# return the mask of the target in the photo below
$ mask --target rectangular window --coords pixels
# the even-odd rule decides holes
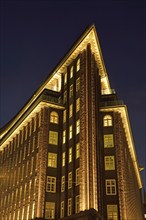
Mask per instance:
[[[107,220],[118,220],[118,210],[117,205],[107,205]]]
[[[26,144],[24,147],[23,156],[23,161],[25,159],[26,155]]]
[[[70,70],[70,78],[74,77],[73,76],[73,65]]]
[[[48,176],[47,177],[46,190],[46,192],[50,192],[55,193],[56,191],[56,177]]]
[[[63,218],[64,216],[64,201],[62,201],[61,204],[61,210],[60,217]]]
[[[46,202],[45,209],[45,219],[55,219],[55,203],[53,202]]]
[[[64,192],[65,188],[65,176],[62,176],[61,183],[61,192]]]
[[[106,195],[116,195],[116,180],[114,179],[107,179],[106,182]]]
[[[57,167],[57,154],[55,153],[48,153],[48,167],[52,167],[55,168]]]
[[[66,141],[66,130],[64,130],[63,133],[63,145]]]
[[[67,82],[67,73],[65,73],[64,76],[64,86]]]
[[[33,137],[32,146],[32,153],[34,151],[35,147],[35,137]]]
[[[72,172],[71,172],[69,173],[68,174],[68,189],[72,188]]]
[[[49,131],[49,144],[58,145],[58,132],[53,131]]]
[[[115,170],[115,160],[114,156],[106,156],[104,157],[105,163],[105,170]]]
[[[77,197],[76,195],[75,202],[75,213],[79,213],[80,211],[80,199],[79,194]]]
[[[80,143],[77,143],[76,146],[76,159],[80,157]]]
[[[25,128],[25,141],[27,139],[28,129],[27,125]]]
[[[71,85],[69,91],[69,96],[70,98],[73,97],[73,85]]]
[[[70,197],[68,200],[68,215],[69,217],[72,213],[72,199]]]
[[[71,118],[73,114],[73,105],[72,103],[69,107],[69,118]]]
[[[72,126],[73,125],[69,126],[69,139],[73,138],[72,137]]]
[[[110,148],[114,147],[113,136],[113,134],[106,134],[108,135],[104,135],[104,148]]]
[[[34,161],[34,157],[32,157],[31,160],[31,168],[30,172],[32,175],[33,171]]]
[[[65,152],[63,152],[62,155],[62,167],[65,166]]]
[[[80,79],[79,77],[76,81],[76,91],[77,93],[80,89]]]
[[[69,150],[69,163],[72,162],[72,147],[70,147]]]
[[[66,120],[66,110],[64,110],[63,113],[63,121],[65,124]]]
[[[77,168],[76,171],[76,185],[79,185],[80,183],[80,177],[79,168]]]
[[[76,101],[76,111],[77,113],[80,109],[80,99],[79,97]]]
[[[67,91],[65,91],[64,94],[63,98],[63,102],[66,103],[67,101]]]
[[[80,120],[77,120],[76,123],[76,134],[80,133]]]

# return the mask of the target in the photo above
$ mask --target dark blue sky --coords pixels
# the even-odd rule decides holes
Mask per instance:
[[[129,114],[139,163],[146,167],[146,0],[128,1],[114,1],[109,0],[105,1],[91,0],[87,1],[83,0],[66,1],[60,0],[45,1],[41,0],[33,1],[13,1],[1,1],[1,22],[0,69],[0,126],[2,126],[12,118],[28,100],[39,86],[47,77],[52,70],[88,25],[95,24],[97,31],[106,68],[112,88],[116,90],[120,99],[122,99],[128,107]],[[146,169],[143,173],[143,181],[146,187]]]

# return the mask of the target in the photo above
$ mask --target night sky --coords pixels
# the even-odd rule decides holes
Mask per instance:
[[[111,85],[116,91],[120,100],[123,100],[128,107],[129,115],[139,164],[145,166],[145,170],[142,173],[142,178],[146,188],[146,0],[128,1],[118,1],[112,0],[103,1],[93,0],[87,1],[78,0],[71,1],[57,0],[15,1],[14,0],[8,1],[1,1],[1,23],[0,68],[0,128],[4,125],[14,116],[15,116],[37,89],[43,81],[45,81],[53,69],[85,29],[91,24],[95,24],[98,35],[105,64]]]

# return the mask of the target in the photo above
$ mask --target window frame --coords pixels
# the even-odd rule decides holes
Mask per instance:
[[[56,145],[58,145],[58,132],[56,131],[49,131],[49,144]]]
[[[113,126],[113,119],[111,115],[108,114],[104,116],[103,119],[103,126],[106,127]]]
[[[114,146],[114,139],[113,134],[105,134],[104,137],[104,148],[113,148]]]
[[[57,112],[55,111],[51,111],[50,116],[50,123],[58,124],[59,122],[59,116]]]
[[[56,153],[48,152],[48,167],[57,168],[57,154]]]
[[[115,156],[104,156],[105,168],[106,171],[111,170],[115,170]]]
[[[106,195],[116,195],[117,194],[116,189],[116,179],[107,179],[105,180],[106,188]]]
[[[47,176],[46,185],[46,192],[52,193],[56,193],[56,177],[52,176]],[[50,178],[51,181],[49,181]]]

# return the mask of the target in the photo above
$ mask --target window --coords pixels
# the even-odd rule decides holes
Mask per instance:
[[[53,202],[46,202],[45,209],[45,219],[55,219],[55,203]]]
[[[66,110],[64,110],[63,113],[63,121],[65,124],[66,120]]]
[[[77,143],[76,146],[76,159],[80,157],[80,143]]]
[[[77,60],[76,68],[76,72],[78,72],[80,69],[80,59]]]
[[[112,126],[112,116],[110,115],[105,115],[103,119],[103,123],[104,127],[108,126]]]
[[[32,175],[34,163],[34,157],[31,157],[31,167],[30,172]]]
[[[79,168],[77,168],[76,171],[76,185],[79,185],[80,183],[80,179]]]
[[[80,120],[77,120],[76,123],[76,133],[77,135],[80,131]]]
[[[53,131],[49,131],[49,144],[57,145],[58,143],[58,132]]]
[[[55,193],[56,191],[56,177],[48,176],[47,177],[47,181],[46,188],[46,192],[51,192]]]
[[[72,199],[70,197],[68,200],[68,215],[69,217],[72,213]]]
[[[72,103],[69,107],[69,117],[71,118],[73,114],[73,105]]]
[[[77,197],[76,195],[75,202],[75,213],[79,213],[80,211],[80,199],[79,194]]]
[[[60,217],[63,218],[64,216],[64,201],[62,201],[61,204],[61,210]]]
[[[65,176],[62,176],[61,183],[61,192],[64,192],[65,188]]]
[[[68,174],[68,189],[72,188],[72,172],[71,172],[69,173]]]
[[[69,126],[69,139],[73,138],[72,137],[72,126],[73,125]]]
[[[66,141],[66,130],[64,130],[63,133],[63,145]]]
[[[64,76],[64,86],[67,82],[67,73],[65,73]]]
[[[35,147],[35,137],[33,137],[32,146],[32,153],[34,151]]]
[[[53,110],[50,114],[50,122],[53,123],[58,124],[58,113],[54,111]]]
[[[63,102],[66,103],[67,99],[67,91],[64,92]]]
[[[65,166],[65,152],[63,152],[62,155],[62,167]]]
[[[71,85],[69,91],[69,97],[71,98],[73,95],[73,85]]]
[[[105,170],[115,170],[115,161],[114,156],[105,156],[104,160],[105,158]]]
[[[55,153],[48,153],[48,167],[52,167],[55,168],[57,167],[57,154]]]
[[[73,76],[73,65],[70,70],[70,78],[74,77]]]
[[[26,155],[26,144],[24,147],[23,156],[23,161],[25,159]]]
[[[34,124],[34,129],[32,130],[36,131],[36,116],[33,120]]]
[[[69,163],[72,162],[72,147],[70,147],[69,150]]]
[[[76,81],[76,91],[77,93],[80,89],[80,79],[79,77]]]
[[[117,205],[107,205],[107,220],[118,220],[118,212]]]
[[[76,111],[77,113],[80,109],[80,99],[79,97],[76,101]]]
[[[113,134],[107,134],[109,135],[104,135],[104,148],[110,148],[114,147],[113,138]]]
[[[116,195],[116,180],[114,179],[107,179],[106,182],[106,195]]]

